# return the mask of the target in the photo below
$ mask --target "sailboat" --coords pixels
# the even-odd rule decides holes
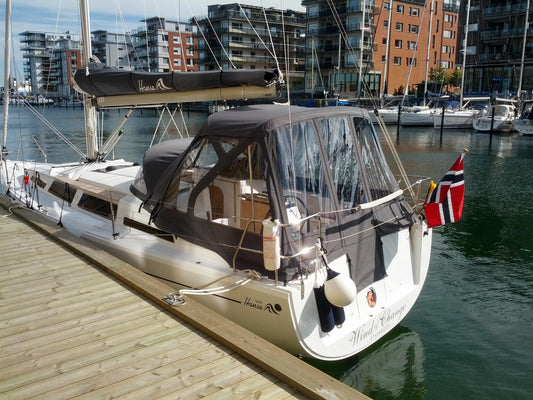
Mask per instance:
[[[519,115],[513,122],[513,128],[521,134],[524,135],[533,135],[533,101],[524,101],[521,99],[522,93],[522,88],[524,69],[524,65],[526,48],[529,25],[529,9],[530,1],[528,0],[526,7],[526,13],[524,21],[524,26],[522,46],[521,63],[519,82],[519,86],[517,92]]]
[[[465,32],[463,42],[463,60],[460,98],[458,107],[448,107],[442,110],[440,114],[433,116],[433,123],[434,127],[439,129],[444,128],[467,129],[473,127],[473,119],[478,116],[479,110],[469,107],[472,102],[480,99],[464,99],[464,85],[466,60],[470,18],[470,0],[468,0],[466,7]]]
[[[434,10],[434,0],[431,0],[430,7],[429,34],[427,39],[426,62],[424,86],[424,97],[423,104],[418,106],[408,107],[402,109],[402,113],[400,119],[400,124],[403,126],[432,126],[434,117],[436,115],[440,115],[441,111],[440,109],[430,107],[426,102],[426,95],[428,92],[429,64],[430,56],[431,38]]]
[[[212,114],[194,138],[163,141],[146,151],[142,165],[122,160],[108,160],[115,134],[100,148],[96,139],[95,114],[100,109],[217,98],[271,98],[277,95],[283,76],[276,70],[146,73],[113,69],[91,61],[88,5],[82,0],[81,9],[84,67],[75,73],[76,88],[84,94],[86,111],[87,151],[82,162],[56,164],[10,160],[6,149],[1,155],[1,185],[11,202],[47,216],[67,230],[172,286],[176,290],[164,299],[170,304],[186,306],[186,298],[192,298],[295,355],[325,360],[345,359],[370,346],[399,324],[416,302],[428,273],[432,238],[417,194],[426,190],[416,189],[424,180],[410,184],[403,172],[403,190],[392,173],[366,109],[351,107],[310,108],[273,104],[249,105]]]

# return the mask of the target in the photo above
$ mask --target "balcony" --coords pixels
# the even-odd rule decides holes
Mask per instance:
[[[518,4],[507,4],[500,6],[485,7],[482,11],[482,14],[485,19],[503,19],[507,20],[511,15],[515,15],[525,14],[527,8],[525,2]]]

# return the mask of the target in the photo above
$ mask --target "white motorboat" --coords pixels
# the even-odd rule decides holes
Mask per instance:
[[[533,135],[533,101],[524,101],[522,105],[520,115],[513,122],[513,126],[516,131],[523,135]]]
[[[488,132],[492,131],[494,132],[509,133],[514,129],[513,124],[516,115],[515,106],[511,104],[494,104],[479,113],[473,120],[473,128],[480,132]]]

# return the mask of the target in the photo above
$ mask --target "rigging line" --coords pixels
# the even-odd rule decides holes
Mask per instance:
[[[175,10],[177,18],[177,23],[178,21],[177,28],[179,41],[181,53],[181,60],[182,64],[180,69],[185,71],[186,73],[187,71],[187,62],[185,52],[185,47],[184,49],[181,27],[181,4],[179,0],[178,1],[174,3],[175,7]]]
[[[284,16],[283,6],[283,2],[281,2],[281,8],[282,12],[281,13],[282,23],[283,45],[284,52],[285,58],[285,70],[287,94],[288,104],[290,104],[290,90],[289,79],[290,53],[289,55],[290,49],[290,43],[286,36]],[[290,116],[290,110],[289,113],[289,121],[291,121]],[[279,65],[278,68],[279,71]]]
[[[30,104],[24,101],[24,105],[39,119],[49,128],[60,138],[68,145],[79,155],[83,157],[87,156],[80,150],[65,136],[54,126],[37,110]]]
[[[261,4],[266,26],[268,31],[270,40],[272,47],[274,60],[275,60],[278,71],[281,71],[278,60],[275,47],[269,25],[263,1],[261,0]],[[283,10],[281,10],[282,16],[283,14]],[[239,6],[240,8],[240,3]]]
[[[409,93],[409,84],[411,75],[413,68],[413,59],[415,59],[416,53],[418,49],[418,45],[420,37],[420,34],[426,12],[427,6],[427,0],[424,3],[424,10],[421,17],[417,37],[415,44],[415,48],[413,49],[411,62],[410,62],[408,75],[407,77],[406,84],[400,105],[400,107],[403,107],[405,100]],[[428,36],[428,44],[431,39],[431,30]],[[429,51],[428,53],[428,63],[429,61]],[[431,22],[430,24],[430,30],[431,28]],[[430,14],[432,11],[430,9]]]
[[[120,5],[120,1],[116,0],[115,4],[116,4],[117,9],[120,21],[120,25],[122,26],[122,30],[125,32],[124,39],[124,43],[123,43],[125,48],[128,48],[128,42],[126,38],[128,38],[130,43],[133,43],[132,36],[130,30],[125,29],[126,25],[123,13],[122,13]],[[132,67],[132,63],[130,59],[129,50],[127,53],[126,51],[126,56],[128,64],[128,67]],[[132,45],[134,55],[135,55],[139,61],[139,59],[136,47]],[[118,54],[118,47],[117,49],[117,56]],[[118,28],[117,26],[117,30],[118,32]]]
[[[272,57],[277,60],[276,55],[270,51],[270,50],[261,37],[258,33],[246,14],[242,8],[240,3],[237,3],[239,6],[241,12],[244,17],[262,44],[270,55]],[[270,31],[269,35],[272,42],[272,38],[270,35]],[[267,24],[267,30],[268,28],[268,22]]]
[[[203,32],[196,17],[194,15],[193,18],[196,24],[198,29],[202,36],[211,54],[219,69],[222,70],[222,68],[213,50]],[[228,61],[232,62],[231,61],[231,60]],[[228,58],[229,59],[229,55]]]

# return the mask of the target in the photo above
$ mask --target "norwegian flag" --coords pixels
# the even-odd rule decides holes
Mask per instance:
[[[464,185],[463,160],[465,153],[463,152],[438,184],[435,189],[430,191],[424,205],[428,227],[430,228],[459,221],[461,217],[464,203]]]

